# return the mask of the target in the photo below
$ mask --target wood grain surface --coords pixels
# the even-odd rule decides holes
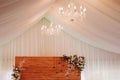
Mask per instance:
[[[33,57],[35,56],[31,57],[18,57],[20,56],[16,57],[15,61],[15,65],[17,68],[22,62],[22,68],[21,75],[21,80],[80,80],[81,76],[80,78],[80,73],[78,69],[76,67],[75,71],[71,71],[68,76],[68,77],[65,76],[66,72],[66,71],[68,68],[68,63],[62,58],[64,57]],[[24,63],[23,64],[22,61],[23,62],[24,59]]]

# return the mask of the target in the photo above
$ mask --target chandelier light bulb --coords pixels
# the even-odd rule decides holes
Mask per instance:
[[[75,7],[74,5],[74,9],[77,9],[76,5]]]
[[[80,7],[80,11],[82,8],[82,4]]]
[[[86,12],[86,8],[84,8],[83,11]]]
[[[70,8],[70,6],[72,5],[68,4],[68,8]]]
[[[41,30],[47,29],[46,28],[46,26],[44,25],[42,25]]]

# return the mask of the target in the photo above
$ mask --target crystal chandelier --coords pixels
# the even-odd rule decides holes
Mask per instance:
[[[59,33],[63,28],[61,25],[57,25],[53,23],[48,21],[47,19],[43,18],[42,21],[41,33],[43,34],[50,35],[54,35]]]
[[[81,0],[78,0],[78,1],[77,0],[70,0],[70,2],[67,5],[66,7],[60,7],[58,8],[58,12],[61,16],[68,17],[70,19],[70,21],[74,21],[75,20],[75,18],[79,18],[80,20],[83,20],[86,15],[86,10],[88,10],[83,6],[83,4]],[[76,1],[76,2],[75,1]]]

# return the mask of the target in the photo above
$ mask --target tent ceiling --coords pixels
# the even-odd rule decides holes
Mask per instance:
[[[79,39],[81,39],[86,42],[97,47],[105,49],[116,53],[120,53],[120,11],[120,1],[118,0],[85,0],[85,5],[87,8],[87,15],[85,21],[84,19],[84,23],[81,23],[79,19],[75,19],[75,21],[74,22],[70,22],[67,18],[59,16],[57,12],[57,8],[62,5],[63,6],[65,6],[65,2],[68,2],[64,0],[56,0],[56,2],[54,2],[54,0],[13,0],[0,0],[0,44],[2,44],[6,42],[6,40],[8,41],[13,38],[22,33],[26,30],[31,26],[33,25],[38,21],[39,21],[42,16],[47,12],[46,17],[52,21],[53,21],[64,26],[65,31]],[[52,4],[52,9],[51,7]],[[80,0],[76,0],[78,1]],[[49,12],[48,10],[49,8]]]
[[[104,14],[117,21],[120,22],[120,17],[119,19],[120,13],[120,1],[118,0],[85,0],[86,2],[87,3],[95,8]]]
[[[28,0],[30,1],[26,0],[0,0],[0,5],[1,3],[0,8],[0,44],[4,44],[5,43],[11,39],[12,39],[18,35],[22,33],[37,22],[38,21],[40,20],[43,15],[47,12],[51,5],[52,3],[53,5],[54,0]]]

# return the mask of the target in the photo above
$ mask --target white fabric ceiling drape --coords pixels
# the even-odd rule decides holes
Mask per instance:
[[[0,0],[0,5],[1,3],[0,8],[0,45],[1,45],[5,43],[11,39],[12,39],[19,35],[25,31],[34,24],[41,19],[42,16],[45,15],[45,14],[54,2],[54,0]]]
[[[1,60],[0,71],[1,75],[0,77],[2,77],[4,78],[0,80],[8,80],[9,76],[11,76],[10,72],[11,74],[12,65],[14,65],[14,62],[15,56],[61,56],[64,54],[71,55],[76,54],[81,56],[85,56],[86,60],[86,65],[84,70],[82,73],[82,80],[119,80],[120,78],[119,76],[120,72],[120,55],[106,51],[102,49],[96,48],[84,42],[77,39],[73,36],[72,36],[68,33],[67,33],[63,30],[59,35],[53,36],[49,36],[42,34],[41,33],[41,22],[40,22],[38,23],[28,30],[23,34],[17,37],[13,40],[12,40],[8,43],[0,47],[0,62]]]
[[[86,15],[85,19],[81,22],[79,18],[73,18],[75,19],[72,23],[69,19],[71,18],[69,17],[67,17],[58,15],[58,7],[62,6],[66,7],[68,2],[68,0],[62,1],[64,0],[58,0],[56,4],[52,5],[54,6],[54,9],[50,10],[47,14],[47,18],[53,21],[66,27],[67,27],[67,31],[78,38],[81,39],[82,36],[83,40],[83,41],[87,42],[87,43],[100,48],[113,52],[118,53],[120,53],[120,23],[119,19],[120,19],[119,7],[118,6],[117,10],[115,6],[105,6],[105,2],[109,4],[112,3],[115,5],[114,0],[104,0],[106,1],[101,0],[95,1],[97,0],[85,0],[85,3],[83,4],[87,9]],[[80,0],[73,0],[74,2]],[[104,6],[103,4],[104,2]],[[116,18],[117,16],[117,20]],[[114,2],[111,2],[112,1]],[[100,6],[97,6],[98,5]]]
[[[83,40],[90,44],[103,49],[111,51],[116,53],[120,53],[120,37],[120,32],[119,13],[119,5],[117,4],[118,0],[112,1],[114,0],[107,0],[103,1],[103,0],[98,1],[94,0],[85,0],[84,6],[87,8],[86,19],[84,20],[84,24],[81,24],[79,19],[76,19],[75,22],[71,22],[64,17],[62,17],[57,13],[58,9],[58,7],[62,6],[66,6],[69,0],[28,0],[0,0],[0,45],[4,44],[10,40],[23,33],[24,32],[41,19],[41,18],[47,11],[47,15],[51,21],[55,21],[60,24],[72,30],[70,33],[78,38],[82,36],[84,38]],[[77,34],[71,33],[73,32],[77,33],[78,36],[75,35]],[[78,1],[80,0],[74,0],[74,2]],[[112,3],[113,5],[113,6],[111,5]]]

